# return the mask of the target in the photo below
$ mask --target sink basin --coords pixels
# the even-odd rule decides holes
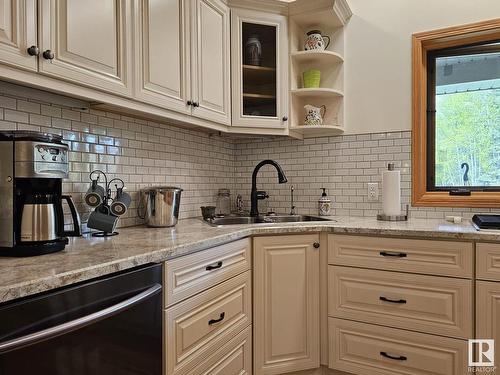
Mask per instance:
[[[206,221],[212,226],[231,225],[256,224],[261,223],[277,223],[300,222],[325,221],[333,221],[328,219],[320,217],[305,215],[269,215],[265,216],[254,217],[246,216],[233,216],[217,217]]]

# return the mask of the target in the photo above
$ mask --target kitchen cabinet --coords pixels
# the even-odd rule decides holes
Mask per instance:
[[[319,368],[320,350],[319,325],[319,277],[320,271],[319,234],[305,234],[302,235],[254,237],[254,374],[279,374],[315,368]]]
[[[54,77],[87,86],[123,95],[132,95],[131,79],[132,75],[132,37],[131,0],[88,0],[84,1],[72,0],[44,0],[39,3],[40,56],[39,72]]]
[[[458,375],[467,373],[467,341],[396,329],[388,327],[363,323],[340,319],[329,318],[330,354],[330,363],[329,367],[352,374],[361,375],[389,375],[400,374],[423,375]]]
[[[500,348],[498,344],[500,337],[500,327],[499,323],[500,309],[500,283],[496,282],[478,281],[476,284],[476,338],[481,339],[491,339],[495,340],[495,357],[498,361],[500,354]],[[488,373],[494,374],[498,374],[500,373],[497,369]]]
[[[233,114],[232,127],[263,128],[287,128],[288,114],[288,72],[287,19],[284,15],[265,12],[250,9],[234,8],[231,13],[231,36],[231,51]]]
[[[229,125],[231,121],[230,108],[230,18],[229,7],[220,0],[193,0],[193,12],[191,18],[195,20],[192,29],[193,37],[191,41],[193,61],[192,69],[193,93],[193,116]]]
[[[168,0],[164,1],[140,0],[134,9],[136,52],[137,71],[135,96],[140,100],[172,110],[223,124],[230,124],[230,60],[229,9],[221,0]]]
[[[36,0],[0,0],[0,63],[5,63],[16,67],[37,71],[37,60],[36,55],[30,55],[28,52],[29,47],[37,45],[36,14]],[[32,54],[36,52],[33,50]]]
[[[184,113],[191,113],[191,107],[187,103],[191,96],[190,81],[189,17],[189,1],[181,0],[142,0],[134,3],[134,34],[136,46],[135,51],[135,60],[137,65],[135,97],[142,101]]]

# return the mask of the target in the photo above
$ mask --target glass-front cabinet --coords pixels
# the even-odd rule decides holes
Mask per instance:
[[[232,70],[233,88],[232,97],[233,119],[232,123],[235,127],[258,128],[286,128],[288,120],[288,56],[287,35],[287,21],[285,16],[244,9],[234,8],[232,12]]]

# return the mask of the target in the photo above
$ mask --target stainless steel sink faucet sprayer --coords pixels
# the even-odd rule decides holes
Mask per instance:
[[[257,191],[256,182],[257,175],[260,169],[265,165],[271,165],[275,167],[277,171],[278,175],[278,183],[282,184],[287,182],[287,179],[280,165],[276,161],[270,160],[264,160],[259,163],[255,168],[252,175],[251,201],[251,207],[250,216],[259,216],[258,207],[258,200],[265,199],[269,197],[265,191]]]

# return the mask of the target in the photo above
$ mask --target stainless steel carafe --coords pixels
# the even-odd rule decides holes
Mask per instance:
[[[65,236],[76,236],[80,234],[75,232],[79,232],[79,219],[73,202],[70,196],[63,196],[59,198],[51,194],[36,194],[27,197],[22,208],[20,235],[21,242],[30,242],[53,241]],[[64,226],[64,218],[61,199],[66,200],[71,210],[73,218],[75,230],[70,232],[61,230]]]

